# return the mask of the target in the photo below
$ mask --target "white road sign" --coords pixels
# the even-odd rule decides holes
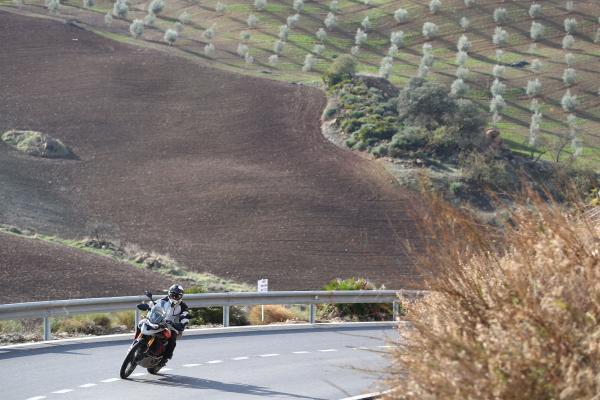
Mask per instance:
[[[268,279],[259,279],[257,283],[257,291],[260,292],[268,292]]]

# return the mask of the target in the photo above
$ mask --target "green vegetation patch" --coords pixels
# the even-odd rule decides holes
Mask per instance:
[[[2,136],[2,140],[11,147],[19,151],[32,156],[47,158],[72,158],[72,153],[68,147],[61,141],[50,136],[37,131],[19,130],[12,130],[5,132]]]

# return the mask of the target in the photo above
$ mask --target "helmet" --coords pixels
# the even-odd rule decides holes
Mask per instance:
[[[179,304],[181,301],[183,297],[184,293],[183,287],[182,286],[178,284],[174,284],[169,288],[168,295],[169,301],[173,304]]]

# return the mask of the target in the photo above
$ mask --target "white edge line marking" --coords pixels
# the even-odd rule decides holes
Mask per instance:
[[[387,345],[380,345],[375,347],[382,348],[392,348],[395,346]]]
[[[192,363],[190,364],[184,364],[183,367],[194,367],[202,365],[203,364],[197,363]]]
[[[212,361],[208,361],[205,363],[210,364],[216,364],[224,362],[221,360],[210,360]]]
[[[87,388],[95,386],[97,386],[97,384],[95,383],[86,383],[88,384],[84,384],[77,387],[82,388]]]
[[[36,397],[31,397],[25,400],[41,400],[46,398],[46,396],[34,396]]]
[[[232,358],[232,360],[237,361],[242,360],[246,360],[250,358],[246,356],[241,356],[243,357],[238,357]]]
[[[120,380],[120,378],[108,378],[110,379],[101,380],[101,382],[105,383],[109,383],[114,382]]]
[[[336,352],[339,350],[335,349],[324,349],[320,350],[317,351],[321,352]]]
[[[273,357],[278,356],[281,354],[273,353],[271,354],[264,354],[258,356],[260,357]]]
[[[311,352],[307,351],[295,351],[291,353],[295,354],[308,354]]]
[[[62,394],[74,391],[73,389],[61,389],[63,390],[54,391],[51,393],[58,394]]]

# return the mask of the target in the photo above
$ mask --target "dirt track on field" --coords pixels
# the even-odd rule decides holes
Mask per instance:
[[[111,224],[120,240],[173,256],[191,268],[247,282],[267,277],[272,289],[315,289],[334,277],[362,276],[390,287],[405,286],[414,276],[403,255],[401,243],[412,228],[407,215],[408,196],[393,185],[390,177],[379,165],[328,144],[319,131],[319,116],[326,101],[320,90],[235,75],[201,66],[161,52],[124,45],[54,21],[29,18],[0,12],[0,86],[0,132],[10,129],[36,129],[56,137],[72,148],[80,160],[44,160],[25,156],[0,143],[0,221],[69,237],[84,235],[86,227],[98,221]],[[24,256],[20,269],[40,268]],[[67,280],[78,277],[65,271]]]

